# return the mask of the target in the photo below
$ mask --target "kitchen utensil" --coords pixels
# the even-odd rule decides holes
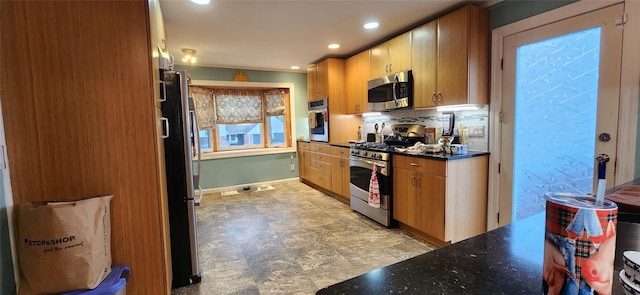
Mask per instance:
[[[381,130],[380,131],[382,135],[384,132],[385,125],[384,121],[381,125]]]
[[[596,192],[596,205],[602,205],[606,188],[606,165],[609,160],[609,156],[606,154],[599,154],[596,158],[598,165],[598,182]]]
[[[374,126],[375,134],[378,134],[379,132],[378,133],[379,125],[376,123]]]

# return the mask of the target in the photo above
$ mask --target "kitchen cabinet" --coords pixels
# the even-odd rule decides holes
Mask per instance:
[[[367,84],[370,76],[370,65],[369,50],[366,50],[345,60],[346,94],[346,113],[351,114],[361,114],[369,111],[367,98],[368,92],[368,88]]]
[[[330,145],[322,143],[318,143],[312,142],[310,145],[310,167],[308,175],[311,182],[326,190],[331,191],[332,187],[331,188],[332,182],[331,175],[332,169]]]
[[[483,156],[451,160],[430,159],[425,157],[417,157],[398,155],[393,155],[393,179],[394,183],[393,200],[393,217],[399,222],[424,234],[440,243],[456,242],[481,233],[486,230],[487,186],[488,156]]]
[[[330,100],[337,99],[339,102],[343,100],[344,92],[344,59],[328,58],[313,66],[307,69],[308,100],[312,100],[324,98],[329,98]],[[340,107],[335,110],[341,111],[344,108]]]
[[[308,90],[309,100],[324,98],[328,98],[329,124],[329,142],[334,143],[344,143],[357,137],[357,129],[361,122],[360,118],[353,116],[345,116],[345,72],[343,59],[328,58],[308,69],[307,74]]]
[[[169,58],[169,55],[167,51],[167,41],[166,32],[164,24],[162,12],[160,7],[159,0],[148,0],[149,4],[149,14],[150,26],[151,30],[152,50],[160,50],[159,54],[161,54],[167,58]]]
[[[5,132],[14,206],[29,202],[37,202],[55,199],[80,199],[100,195],[111,195],[111,252],[114,265],[129,265],[135,275],[126,285],[128,294],[170,294],[171,266],[166,213],[166,188],[163,184],[164,160],[158,139],[161,133],[157,125],[154,92],[158,86],[152,78],[155,71],[150,54],[153,50],[149,14],[153,10],[146,1],[0,1],[0,49],[2,104]],[[57,73],[53,80],[50,73]]]
[[[411,39],[411,32],[407,32],[370,49],[370,75],[369,79],[379,78],[394,73],[411,69],[412,64]]]
[[[311,156],[310,155],[310,143],[306,142],[298,142],[297,144],[298,156],[299,178],[308,180],[309,178]]]
[[[347,148],[331,146],[331,156],[332,168],[331,175],[332,183],[331,187],[333,192],[348,201],[350,197],[349,186],[350,181],[349,166],[349,149]]]
[[[472,5],[468,5],[412,30],[412,64],[414,83],[414,108],[423,108],[446,105],[469,104],[488,104],[488,87],[489,37],[489,14],[486,9]]]

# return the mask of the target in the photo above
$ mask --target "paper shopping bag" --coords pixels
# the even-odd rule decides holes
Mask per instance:
[[[43,294],[56,293],[82,289],[92,289],[98,286],[111,270],[111,252],[110,245],[111,239],[110,210],[109,203],[112,197],[111,195],[70,202],[52,202],[24,203],[19,206],[18,219],[18,237],[17,248],[22,281],[19,294]]]

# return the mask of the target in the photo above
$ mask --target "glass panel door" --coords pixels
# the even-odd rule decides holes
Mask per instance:
[[[561,192],[584,194],[595,191],[595,155],[605,153],[615,160],[622,30],[614,24],[616,14],[623,12],[621,4],[510,36],[505,38],[504,49],[503,97],[501,135],[501,162],[500,221],[501,225],[539,213],[544,210],[544,194],[550,192]],[[609,186],[613,185],[613,160],[607,172]],[[611,138],[607,143],[596,140],[600,133],[608,133]]]

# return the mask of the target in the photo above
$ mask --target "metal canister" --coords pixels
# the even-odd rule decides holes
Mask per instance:
[[[561,194],[547,194],[546,199],[546,214],[543,271],[543,294],[611,294],[612,290],[616,239],[617,205],[613,202],[606,200],[601,206],[596,206],[596,198],[592,197]]]

